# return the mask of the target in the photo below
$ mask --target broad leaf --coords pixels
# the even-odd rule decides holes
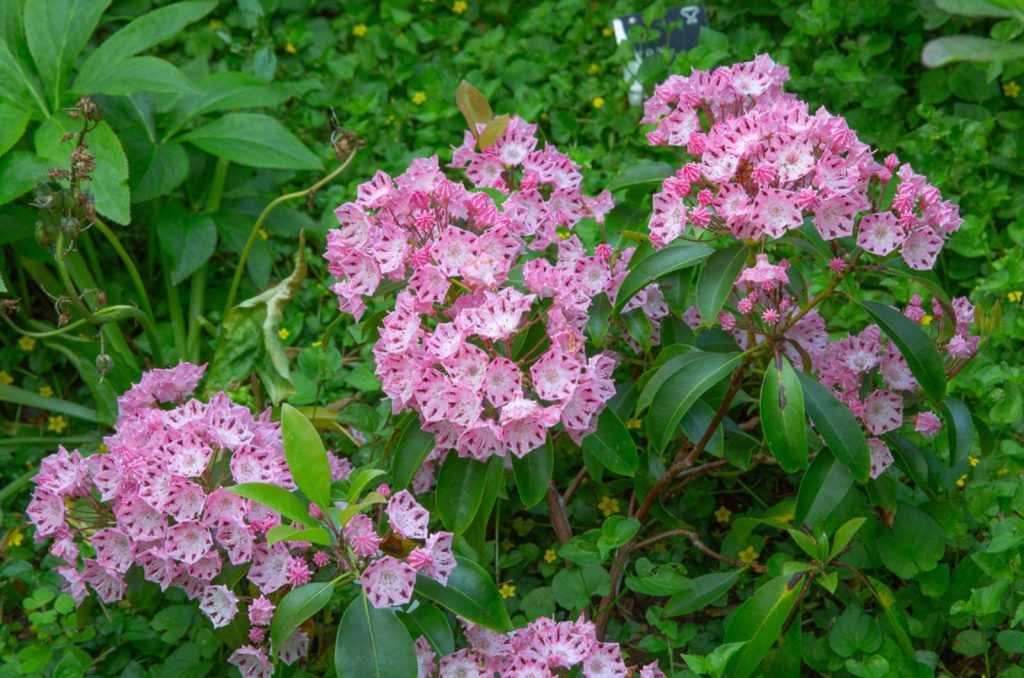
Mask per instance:
[[[513,474],[521,501],[526,508],[530,508],[543,501],[551,482],[554,466],[554,454],[550,437],[545,444],[529,453],[522,458],[512,455],[511,460]]]
[[[766,368],[760,396],[760,413],[763,432],[770,451],[785,471],[792,472],[808,467],[809,448],[806,432],[806,416],[804,406],[803,391],[795,370],[784,355],[780,353],[774,357]]]
[[[411,413],[396,428],[397,442],[395,446],[391,469],[391,478],[395,487],[399,489],[407,488],[424,461],[435,446],[434,435],[423,431],[420,426],[417,417]]]
[[[22,136],[30,119],[30,111],[11,105],[0,103],[0,156],[7,152]]]
[[[331,471],[326,450],[319,434],[307,417],[300,411],[288,404],[283,404],[281,411],[281,433],[285,456],[296,485],[309,499],[325,511],[333,505],[330,499]]]
[[[330,602],[335,586],[333,581],[306,584],[291,590],[277,603],[270,629],[271,645],[275,654],[279,651],[282,645],[301,624],[321,610]]]
[[[794,576],[782,575],[774,578],[763,585],[749,599],[744,602],[728,620],[725,628],[724,643],[747,642],[730,660],[727,673],[732,678],[745,678],[753,674],[775,642],[797,601],[804,574]]]
[[[385,474],[383,470],[370,467],[362,467],[352,472],[348,477],[349,482],[348,503],[353,504],[359,501],[362,497],[363,490],[375,479]]]
[[[426,604],[421,602],[411,612],[398,614],[399,618],[405,625],[409,631],[411,637],[416,638],[422,637],[426,639],[437,654],[443,657],[454,652],[454,639],[452,630],[445,614],[432,604]]]
[[[845,497],[853,485],[854,481],[848,468],[825,449],[818,453],[801,480],[797,496],[794,520],[797,525],[807,525],[814,528],[822,521],[827,518]]]
[[[626,188],[637,186],[660,186],[663,180],[673,175],[678,168],[674,165],[662,162],[650,162],[631,166],[608,184],[607,189],[614,192]]]
[[[630,263],[630,271],[623,281],[617,294],[614,310],[617,314],[632,297],[645,287],[666,274],[694,266],[704,261],[712,254],[713,250],[705,245],[681,241],[677,241],[661,249],[653,251],[643,258],[634,257]]]
[[[496,585],[490,576],[476,563],[460,556],[455,556],[457,566],[450,576],[446,586],[421,575],[417,577],[416,591],[459,616],[472,622],[500,632],[505,632],[511,629],[511,621]]]
[[[955,398],[949,397],[941,404],[941,412],[946,426],[950,455],[950,465],[955,465],[966,460],[973,447],[974,429],[970,411],[963,402]]]
[[[157,233],[162,251],[172,266],[171,282],[176,285],[187,279],[206,262],[214,252],[217,241],[217,231],[214,221],[209,215],[192,213],[181,202],[173,201],[166,204],[161,212],[157,226]]]
[[[475,137],[478,133],[478,125],[484,125],[491,121],[493,115],[492,110],[485,97],[481,92],[464,80],[457,86],[456,95],[456,102],[459,109],[466,121],[469,128]]]
[[[235,111],[248,108],[271,107],[279,105],[288,99],[288,94],[270,85],[255,75],[235,72],[221,72],[208,75],[195,82],[193,92],[179,97],[170,113],[169,125],[173,131],[198,116],[217,111],[228,110]]]
[[[510,118],[506,113],[495,117],[489,121],[480,133],[478,142],[481,150],[484,150],[493,145],[504,133],[508,126]]]
[[[86,44],[111,0],[32,0],[23,4],[25,37],[43,85],[45,96],[55,110],[61,107],[61,96],[67,83],[73,63]],[[22,4],[14,2],[8,2],[4,4]]]
[[[287,490],[277,485],[259,482],[251,482],[228,487],[228,490],[242,497],[253,500],[279,513],[284,517],[312,528],[316,528],[319,523],[309,515],[307,506],[302,500]]]
[[[737,570],[729,572],[719,572],[697,577],[692,580],[692,587],[672,596],[666,604],[664,612],[666,617],[678,616],[695,612],[709,605],[727,593],[736,583],[745,570]]]
[[[741,244],[714,251],[701,269],[697,282],[696,291],[697,304],[704,326],[713,326],[717,321],[717,317],[734,285],[737,278],[746,260],[749,249]]]
[[[330,545],[331,541],[330,536],[326,530],[322,528],[312,528],[306,529],[296,528],[286,525],[278,525],[273,527],[268,531],[266,536],[268,545],[272,545],[278,542],[284,541],[291,542],[304,542],[322,545]]]
[[[91,422],[98,422],[98,416],[95,410],[79,403],[41,395],[35,391],[31,391],[17,386],[0,384],[0,400],[41,410],[54,412]]]
[[[627,427],[613,409],[606,407],[599,416],[596,430],[585,437],[582,442],[583,449],[592,455],[613,473],[631,477],[636,473],[639,465],[639,457],[637,449]]]
[[[946,383],[942,358],[936,350],[933,341],[920,327],[897,310],[883,304],[868,301],[861,304],[879,325],[883,331],[897,346],[913,374],[931,400],[936,403],[941,402],[946,392]]]
[[[0,2],[0,97],[19,107],[33,105],[40,114],[49,114],[49,108],[38,86],[28,46],[25,39],[23,17],[24,2],[9,2]]]
[[[76,80],[72,91],[80,95],[102,94],[113,95],[129,95],[143,91],[167,93],[180,93],[192,91],[192,83],[179,69],[167,61],[156,57],[143,56],[129,58],[102,72],[98,72],[91,78],[80,75]]]
[[[870,454],[862,428],[846,405],[837,400],[815,377],[801,372],[798,376],[803,392],[805,407],[816,429],[821,435],[826,445],[836,458],[848,467],[858,482],[867,482],[870,472]]]
[[[437,513],[444,527],[457,535],[462,534],[472,522],[480,507],[484,490],[484,478],[488,467],[485,463],[472,459],[450,454],[438,471],[435,498]]]
[[[881,526],[877,529],[876,540],[879,557],[886,568],[903,579],[912,579],[922,572],[927,572],[934,569],[945,553],[945,534],[932,517],[912,504],[900,502],[894,516],[891,529]]]
[[[131,199],[133,203],[145,202],[169,193],[179,186],[188,177],[189,165],[188,158],[183,146],[173,141],[155,146],[150,140],[128,132],[122,134],[131,169],[130,183],[131,187]]]
[[[642,376],[639,384],[641,391],[637,399],[636,411],[638,415],[648,408],[663,385],[669,379],[685,366],[701,358],[702,352],[691,347],[680,345],[670,345],[663,349],[656,360],[655,365]]]
[[[213,155],[247,166],[266,168],[305,170],[322,170],[322,162],[304,144],[275,119],[265,115],[250,113],[230,113],[184,135],[182,139]]]
[[[956,35],[939,37],[928,42],[923,49],[921,57],[924,64],[933,68],[956,62],[967,61],[1006,61],[1024,58],[1024,43],[999,41],[974,35]]]
[[[9,152],[0,158],[0,205],[6,204],[30,191],[45,177],[48,170],[58,164],[24,151],[15,150]]]
[[[346,609],[337,632],[334,655],[335,669],[339,678],[392,678],[417,675],[417,661],[413,641],[404,625],[393,610],[374,608],[367,599],[365,592],[361,592]]]
[[[885,584],[868,575],[869,588],[884,610],[886,621],[896,637],[898,645],[905,656],[912,659],[917,656],[906,625],[907,614],[899,607],[894,594]]]

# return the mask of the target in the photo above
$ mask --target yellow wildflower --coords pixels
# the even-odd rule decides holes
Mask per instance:
[[[968,459],[970,464],[972,467],[976,467],[980,462],[979,458],[972,455],[968,455]]]
[[[723,523],[728,523],[730,520],[732,512],[726,506],[722,505],[714,512],[715,517],[718,522]]]
[[[68,423],[63,415],[57,415],[55,416],[49,416],[47,430],[52,431],[58,434],[62,433],[68,427]]]
[[[504,537],[506,538],[501,542],[501,546],[503,550],[507,552],[511,550],[515,545],[508,537]]]
[[[284,46],[285,51],[289,54],[296,54],[297,50],[293,44],[293,43],[289,41]]]
[[[613,35],[613,31],[610,27],[606,27],[602,29],[602,35],[605,37],[610,37]]]
[[[0,385],[9,385],[13,383],[14,379],[8,372],[4,370],[0,370]]]
[[[283,327],[278,330],[278,336],[280,340],[287,340],[290,335],[290,331],[286,328]]]
[[[652,551],[656,553],[662,553],[667,551],[667,545],[665,541],[660,541],[653,545]]]
[[[214,30],[218,30],[221,26],[221,22],[215,19],[212,19],[208,24],[210,29],[216,31]]]
[[[599,96],[600,97],[596,97],[592,100],[592,104],[594,108],[601,108],[605,102],[603,98]]]
[[[600,67],[595,63],[591,63],[588,68],[587,71],[589,75],[594,75],[600,72]]]
[[[1007,297],[1008,301],[1012,303],[1016,303],[1021,302],[1024,297],[1024,291],[1018,290],[1008,292]]]
[[[926,327],[930,325],[933,319],[933,317],[929,314],[927,314],[922,317],[921,322],[921,327]]]
[[[55,392],[54,392],[53,388],[48,385],[44,385],[39,389],[38,393],[44,397],[53,397]]]
[[[508,583],[503,583],[498,591],[503,599],[513,598],[516,594],[516,586]]]
[[[318,348],[323,346],[323,344],[322,340],[317,340],[312,343],[312,346]]]
[[[956,480],[956,485],[960,488],[964,488],[966,484],[968,476],[965,474]]]
[[[746,548],[739,552],[738,556],[739,560],[748,565],[755,562],[760,554],[755,550],[753,546],[747,546]]]
[[[640,429],[643,425],[643,421],[638,418],[634,417],[627,420],[626,424],[628,429]]]
[[[549,547],[545,552],[543,557],[545,562],[552,563],[557,560],[557,555],[555,549]]]
[[[352,34],[357,37],[364,37],[368,31],[368,26],[364,23],[359,23],[354,26],[352,30]]]
[[[1016,98],[1020,94],[1021,88],[1015,81],[1010,81],[1003,84],[1002,87],[1004,95],[1009,98]]]
[[[606,517],[619,513],[620,511],[618,500],[605,495],[596,506],[603,514]]]
[[[456,0],[452,7],[452,11],[457,14],[461,14],[465,12],[468,8],[468,3],[463,0]]]
[[[425,92],[421,91],[417,91],[411,96],[412,103],[418,106],[423,104],[427,100],[427,96]]]
[[[34,350],[36,343],[36,339],[32,337],[21,336],[18,341],[19,348],[23,351],[30,352]]]
[[[20,546],[23,542],[24,538],[24,534],[17,527],[9,533],[8,537],[7,542],[9,546]]]

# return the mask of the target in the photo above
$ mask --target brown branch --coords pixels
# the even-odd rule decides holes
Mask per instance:
[[[572,532],[566,515],[565,508],[562,498],[552,482],[546,495],[547,504],[549,508],[550,518],[552,526],[560,543],[563,544],[572,538]]]
[[[762,574],[767,571],[765,567],[755,562],[747,563],[743,561],[731,559],[712,549],[705,544],[695,532],[683,529],[674,529],[659,534],[637,543],[629,548],[631,552],[664,539],[679,536],[685,537],[699,550],[710,557],[721,562],[737,567],[749,567],[754,571]]]
[[[587,474],[587,467],[584,465],[577,474],[562,497],[562,504],[567,505],[581,485]]]

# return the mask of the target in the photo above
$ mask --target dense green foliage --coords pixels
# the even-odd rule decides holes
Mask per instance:
[[[637,8],[629,2],[511,2],[251,0],[183,3],[122,41],[136,18],[164,2],[0,1],[0,37],[29,34],[22,54],[13,38],[0,45],[0,311],[5,322],[0,350],[0,675],[227,675],[226,648],[240,644],[237,627],[214,630],[182,593],[133,580],[127,602],[107,607],[91,596],[77,611],[23,514],[39,460],[60,444],[94,453],[117,415],[116,399],[149,366],[211,361],[206,389],[228,389],[236,402],[261,408],[284,399],[304,409],[335,450],[362,466],[386,461],[392,485],[404,488],[430,448],[410,418],[392,417],[374,375],[369,350],[386,303],[374,304],[360,324],[338,314],[322,252],[333,211],[379,168],[397,175],[410,161],[461,140],[466,125],[454,102],[459,81],[475,83],[496,110],[540,123],[540,133],[582,166],[592,195],[619,179],[616,230],[644,230],[652,185],[621,182],[624,171],[646,161],[678,162],[668,150],[647,147],[621,71],[633,53],[611,37],[610,20]],[[721,675],[726,662],[740,675],[800,675],[856,675],[1024,676],[1024,357],[1024,169],[1024,61],[955,62],[930,70],[920,62],[924,43],[942,35],[975,34],[1012,42],[1022,30],[1014,19],[952,16],[946,2],[725,1],[708,4],[710,24],[691,53],[653,56],[639,71],[647,90],[670,74],[747,60],[764,51],[793,71],[792,92],[847,118],[862,139],[884,154],[895,152],[960,205],[965,224],[949,241],[930,281],[880,275],[862,290],[862,299],[902,303],[932,283],[979,306],[985,340],[978,356],[947,385],[950,426],[925,454],[906,438],[894,442],[909,481],[857,485],[846,467],[866,466],[825,399],[804,383],[802,404],[819,430],[827,419],[838,429],[807,469],[807,449],[786,460],[794,440],[750,440],[725,469],[701,477],[652,513],[682,536],[657,542],[621,574],[613,563],[616,549],[632,543],[640,524],[624,516],[634,483],[653,482],[659,460],[634,444],[646,423],[615,402],[581,450],[564,439],[513,464],[507,482],[495,465],[442,469],[435,513],[446,528],[465,536],[460,556],[474,559],[502,585],[503,607],[489,613],[518,625],[541,615],[602,614],[601,603],[616,605],[607,636],[672,675]],[[98,165],[90,183],[101,225],[69,236],[48,192],[35,189],[50,167],[65,165],[80,122],[65,115],[81,96],[90,96],[104,118],[88,137]],[[64,61],[38,57],[43,4],[66,16],[72,7],[100,7],[71,22]],[[550,476],[563,491],[581,468],[589,470],[565,509],[577,537],[560,546],[543,500]],[[832,301],[828,311],[849,328],[880,321],[867,306]],[[358,624],[359,597],[325,607],[333,625]],[[675,436],[686,409],[652,435],[653,404],[647,420],[648,440],[660,450]],[[801,383],[787,362],[764,375],[766,385]],[[762,399],[760,418],[785,423],[787,413]],[[783,468],[749,466],[752,455],[770,452]],[[699,546],[755,568],[722,567]],[[323,629],[311,629],[318,651],[334,644]],[[625,584],[620,601],[606,598],[620,573]],[[307,669],[321,676],[335,665],[324,657]],[[645,19],[662,15],[667,2],[647,6]],[[19,63],[36,70],[18,85]],[[11,19],[25,4],[24,30]],[[712,294],[694,303],[721,307]]]

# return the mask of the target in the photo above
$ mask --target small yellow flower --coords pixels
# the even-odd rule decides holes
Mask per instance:
[[[600,72],[600,67],[595,63],[591,63],[588,67],[587,71],[589,75],[594,75]]]
[[[549,548],[545,551],[543,558],[546,563],[554,563],[557,559],[557,555],[555,549]]]
[[[932,315],[927,314],[922,317],[921,322],[921,327],[926,327],[930,325],[933,319]]]
[[[456,0],[452,7],[452,11],[457,14],[461,14],[465,12],[468,8],[468,3],[463,0]]]
[[[47,430],[60,434],[68,427],[68,423],[63,415],[57,415],[55,416],[49,416]]]
[[[290,335],[290,331],[286,328],[283,327],[278,330],[278,336],[280,340],[287,340]]]
[[[596,506],[603,514],[606,517],[619,513],[620,511],[618,500],[605,495]]]
[[[503,599],[513,598],[516,594],[516,586],[508,583],[503,583],[500,588],[499,592]]]
[[[22,351],[29,352],[33,351],[36,345],[36,339],[31,337],[25,336],[19,337],[18,343],[19,347]]]
[[[9,533],[8,537],[7,542],[9,546],[20,546],[23,542],[24,538],[24,534],[17,527]]]
[[[285,43],[284,49],[287,53],[293,55],[297,53],[297,50],[291,41]]]
[[[722,505],[714,512],[715,517],[718,522],[723,523],[729,523],[732,513],[726,506]]]
[[[602,35],[605,37],[611,37],[613,34],[613,30],[609,27],[604,27],[602,30]]]
[[[502,549],[507,552],[512,550],[515,545],[507,536],[501,543]]]
[[[423,104],[427,100],[427,96],[425,92],[421,91],[417,91],[412,95],[411,99],[413,104],[418,106]]]
[[[39,389],[38,393],[44,397],[53,397],[55,392],[54,392],[53,388],[48,385],[44,385]]]
[[[219,29],[221,26],[221,22],[215,19],[212,19],[208,24],[210,29],[215,31]]]
[[[747,546],[746,548],[739,552],[738,556],[739,560],[748,565],[755,562],[760,554],[755,550],[753,546]]]
[[[264,241],[269,240],[269,234],[266,230],[265,228],[261,227],[257,230],[259,235]]]
[[[13,383],[14,379],[8,372],[4,370],[0,370],[0,385],[9,385]]]
[[[1021,302],[1024,297],[1024,291],[1018,290],[1008,292],[1007,297],[1008,301],[1012,303],[1016,303]]]
[[[962,488],[966,486],[968,476],[965,474],[958,478],[956,482],[957,487]]]
[[[364,23],[359,23],[354,26],[352,30],[352,34],[357,37],[364,37],[368,31],[368,26]]]
[[[972,455],[968,455],[968,459],[970,464],[972,467],[976,467],[980,462],[979,458]]]
[[[312,346],[318,348],[323,346],[323,344],[322,340],[317,340],[312,343]]]
[[[605,102],[603,98],[599,96],[600,97],[596,97],[592,100],[592,104],[594,108],[601,108]]]
[[[1004,95],[1009,98],[1016,98],[1020,94],[1021,88],[1015,81],[1010,81],[1003,84],[1002,87]]]
[[[643,421],[640,419],[635,417],[627,420],[626,424],[628,429],[640,429],[643,425]]]

